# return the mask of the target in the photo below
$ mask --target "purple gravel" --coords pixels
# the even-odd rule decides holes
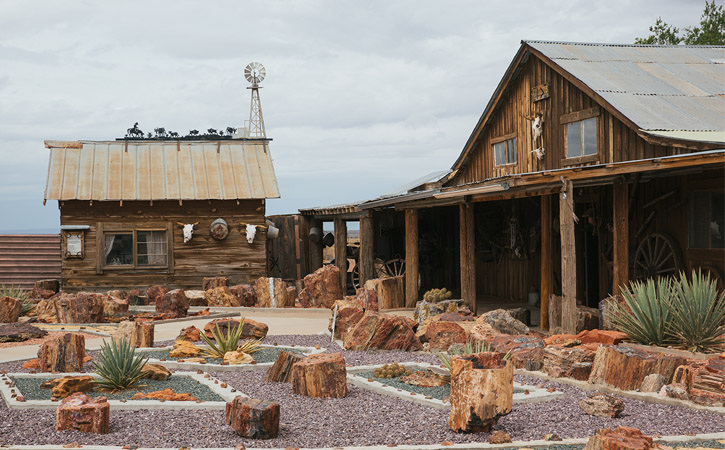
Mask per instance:
[[[226,425],[223,411],[112,411],[110,434],[100,435],[54,431],[54,412],[8,410],[4,403],[0,401],[0,444],[105,444],[153,447],[233,447],[240,443],[250,447],[324,447],[358,445],[412,444],[432,444],[450,441],[458,443],[488,441],[488,434],[455,434],[447,428],[447,412],[375,393],[350,385],[349,397],[342,399],[317,399],[293,395],[289,384],[263,382],[263,371],[255,372],[225,372],[213,374],[248,395],[278,402],[281,406],[280,436],[274,440],[258,441],[240,438]],[[626,399],[623,416],[618,419],[605,419],[584,415],[576,403],[589,394],[571,386],[517,375],[517,381],[556,388],[566,394],[561,398],[547,402],[514,406],[513,412],[500,420],[496,428],[508,431],[514,440],[542,439],[546,433],[558,433],[562,438],[587,437],[597,429],[614,426],[633,426],[648,434],[669,435],[725,431],[725,420],[719,415],[684,408],[652,404]],[[437,358],[432,355],[397,352],[346,352],[322,336],[270,336],[265,343],[294,344],[301,346],[322,346],[333,352],[342,350],[347,362],[355,365],[410,361],[437,363]],[[0,364],[0,370],[14,371],[18,363]]]

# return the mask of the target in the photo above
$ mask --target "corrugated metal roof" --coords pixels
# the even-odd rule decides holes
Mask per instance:
[[[197,142],[157,141],[63,142],[46,141],[46,145],[51,151],[45,195],[46,200],[145,200],[248,199],[279,198],[279,192],[267,141],[225,140]]]
[[[725,46],[659,46],[565,43],[557,42],[523,41],[537,50],[592,89],[644,131],[725,131]],[[688,138],[694,140],[709,137],[705,134],[691,133]]]

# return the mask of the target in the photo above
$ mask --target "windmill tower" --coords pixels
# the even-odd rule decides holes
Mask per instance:
[[[251,99],[249,120],[247,120],[244,127],[236,132],[235,137],[250,138],[266,138],[266,133],[259,94],[259,89],[262,89],[259,85],[264,79],[266,75],[266,70],[262,64],[257,62],[252,62],[247,65],[244,71],[245,78],[251,85],[246,88],[251,90]]]

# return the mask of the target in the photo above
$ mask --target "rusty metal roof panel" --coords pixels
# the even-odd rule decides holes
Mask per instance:
[[[67,142],[45,141],[50,153],[45,199],[62,200],[171,200],[280,198],[278,187],[267,140],[229,140],[225,141],[185,142],[170,141],[134,142],[115,141],[105,142]]]

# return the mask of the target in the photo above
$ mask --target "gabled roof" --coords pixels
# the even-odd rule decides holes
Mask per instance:
[[[141,141],[67,142],[46,141],[46,146],[51,150],[45,194],[45,200],[205,200],[216,199],[225,200],[279,198],[279,192],[267,140],[224,140],[220,141],[161,141],[145,142]]]
[[[530,55],[534,54],[558,71],[579,81],[584,91],[606,108],[614,112],[630,126],[644,133],[677,140],[708,142],[725,142],[725,46],[668,46],[522,41],[522,45],[504,75],[453,169],[461,166],[487,119],[501,100],[508,84],[515,79]]]

